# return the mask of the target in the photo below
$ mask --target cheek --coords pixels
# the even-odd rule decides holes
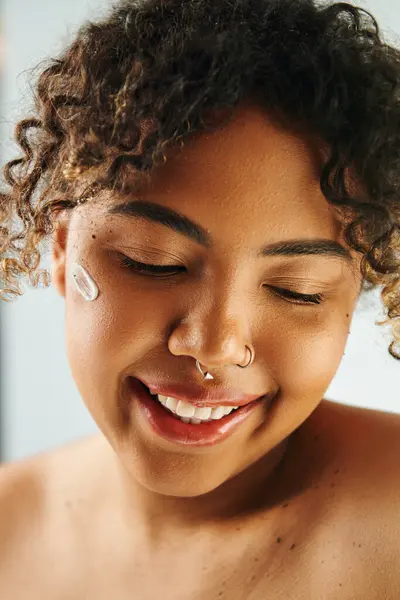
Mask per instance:
[[[126,302],[112,300],[103,291],[94,302],[87,302],[76,294],[68,300],[66,308],[66,349],[71,372],[76,385],[82,399],[98,426],[108,438],[123,427],[122,418],[117,400],[121,389],[122,375],[140,356],[142,350],[137,342],[137,324],[135,320],[136,311],[127,310]]]
[[[322,394],[326,391],[340,364],[345,348],[348,335],[348,322],[333,313],[328,316],[313,316],[311,320],[305,319],[302,324],[298,322],[296,326],[283,328],[280,331],[286,331],[285,335],[280,335],[273,359],[274,374],[283,389],[288,396],[298,397],[303,395]]]
[[[128,293],[123,286],[112,286],[100,277],[96,278],[101,292],[95,302],[86,302],[75,289],[67,298],[66,307],[66,348],[74,377],[84,380],[91,380],[93,386],[97,380],[101,386],[104,381],[116,381],[119,375],[161,342],[159,338],[165,328],[166,319],[171,318],[163,310],[163,306],[158,304],[154,294],[150,297],[139,290]]]
[[[71,372],[82,398],[89,408],[107,403],[107,398],[115,396],[117,388],[113,362],[117,357],[112,351],[111,344],[115,335],[115,313],[106,308],[103,299],[99,298],[92,303],[75,296],[68,300],[66,307],[66,349]]]
[[[130,369],[137,369],[142,360],[148,366],[150,354],[163,344],[162,336],[171,315],[165,314],[165,305],[160,307],[156,297],[133,291],[128,294],[124,286],[109,286],[98,277],[100,292],[99,297],[93,302],[87,302],[76,291],[68,296],[66,307],[66,348],[71,372],[81,397],[96,423],[108,439],[113,439],[116,431],[120,434],[127,426],[118,398],[122,398],[125,376]]]

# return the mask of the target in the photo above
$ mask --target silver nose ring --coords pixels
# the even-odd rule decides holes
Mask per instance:
[[[204,379],[214,379],[214,377],[208,372],[204,372],[202,369],[200,364],[198,360],[196,360],[196,366],[199,372],[203,375]],[[246,365],[242,365],[236,364],[241,368],[245,368],[249,366],[253,361],[253,357],[254,357],[252,350],[246,345],[250,353],[250,357],[248,362]]]

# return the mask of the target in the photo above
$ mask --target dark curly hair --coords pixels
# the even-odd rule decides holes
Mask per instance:
[[[252,99],[288,124],[304,127],[324,141],[330,153],[321,171],[320,186],[325,198],[342,214],[352,215],[344,231],[346,243],[361,254],[362,291],[382,286],[381,296],[387,311],[387,319],[379,324],[392,323],[394,339],[388,352],[400,359],[393,346],[400,341],[400,294],[400,51],[384,42],[376,20],[367,10],[342,2],[328,4],[310,0],[125,0],[114,5],[104,20],[85,23],[65,51],[42,68],[35,86],[35,108],[33,114],[16,125],[15,137],[24,154],[4,166],[5,187],[0,194],[0,273],[7,286],[0,291],[0,299],[9,300],[22,293],[17,279],[26,274],[32,286],[49,285],[49,272],[39,268],[41,257],[39,245],[53,230],[56,212],[73,209],[81,201],[95,201],[100,190],[109,188],[124,192],[150,177],[153,169],[166,158],[166,148],[182,146],[191,135],[213,127],[212,114],[220,122],[241,100]],[[346,177],[352,169],[366,194],[361,198],[350,194]],[[17,231],[16,217],[23,223]]]

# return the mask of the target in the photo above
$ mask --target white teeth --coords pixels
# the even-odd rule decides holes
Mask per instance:
[[[163,404],[165,400],[165,406],[173,412],[175,412],[178,402],[176,399],[168,397],[158,396],[158,397]]]
[[[195,406],[192,405],[183,401],[179,401],[176,407],[175,411],[178,416],[189,418],[194,417],[195,413]]]
[[[212,409],[211,416],[212,419],[218,419],[222,418],[225,414],[225,410],[224,407],[220,406],[219,406]]]
[[[208,407],[196,407],[195,414],[197,419],[202,420],[207,420],[211,418],[212,408]]]
[[[161,404],[186,423],[201,424],[199,423],[220,419],[239,407],[222,406],[214,407],[197,407],[184,401],[158,394],[157,398]]]

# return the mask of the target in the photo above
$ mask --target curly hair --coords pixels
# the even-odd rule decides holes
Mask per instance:
[[[388,317],[378,325],[391,323],[394,338],[389,347],[390,355],[400,359],[394,348],[400,337],[400,249],[400,88],[400,51],[384,42],[377,21],[367,10],[342,2],[328,4],[309,0],[126,0],[116,3],[101,21],[84,23],[68,48],[42,68],[35,86],[33,113],[16,125],[15,138],[24,155],[4,165],[4,183],[0,196],[0,274],[7,286],[0,290],[0,299],[8,300],[22,294],[18,279],[27,275],[32,286],[49,285],[49,271],[39,268],[41,257],[40,245],[53,230],[56,212],[73,210],[81,202],[95,202],[101,189],[116,189],[123,193],[151,177],[152,170],[166,158],[166,148],[181,147],[190,136],[213,127],[211,115],[224,115],[245,99],[255,99],[266,111],[277,114],[288,124],[302,126],[323,140],[330,152],[320,174],[320,187],[328,202],[339,212],[352,215],[344,233],[347,244],[361,254],[362,292],[382,285],[381,296]],[[345,177],[351,168],[365,191],[363,198],[350,194]],[[23,226],[17,230],[16,216]]]

